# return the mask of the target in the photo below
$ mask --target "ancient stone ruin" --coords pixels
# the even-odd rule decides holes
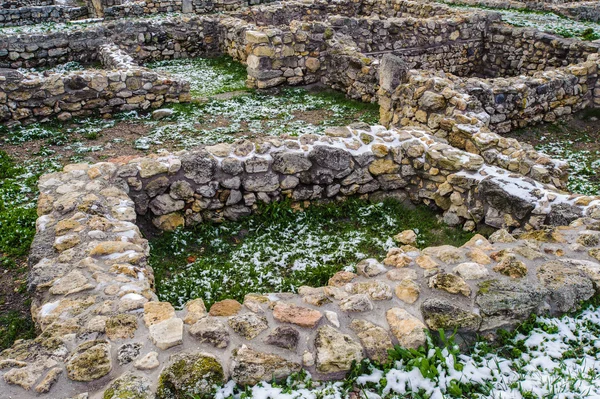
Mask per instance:
[[[380,103],[381,126],[356,125],[329,129],[326,134],[237,141],[128,160],[120,163],[72,164],[39,180],[37,233],[31,250],[29,287],[35,293],[31,311],[40,335],[32,340],[20,341],[0,355],[1,392],[9,397],[96,398],[182,398],[189,393],[210,395],[212,387],[232,379],[242,386],[285,377],[304,368],[318,379],[341,379],[354,362],[366,358],[383,361],[394,344],[412,348],[424,344],[426,328],[482,335],[515,325],[534,313],[562,314],[576,309],[579,303],[592,297],[600,280],[600,198],[564,192],[569,166],[502,134],[518,127],[556,119],[581,110],[600,106],[599,45],[504,25],[493,12],[459,12],[445,5],[401,0],[287,1],[260,6],[237,1],[167,1],[155,2],[91,2],[85,6],[14,2],[0,11],[3,25],[22,25],[93,17],[98,20],[70,24],[65,30],[0,35],[0,121],[12,124],[95,115],[107,117],[119,111],[157,109],[167,103],[190,101],[189,83],[143,67],[149,61],[226,54],[247,65],[249,88],[320,83],[360,100]],[[340,200],[354,195],[376,201],[387,197],[437,208],[447,224],[473,231],[480,225],[499,229],[487,239],[479,234],[462,247],[443,246],[417,249],[409,231],[381,263],[371,258],[356,265],[357,273],[338,272],[325,287],[302,287],[298,293],[248,294],[242,303],[227,299],[206,309],[201,299],[192,300],[181,310],[156,299],[152,269],[148,265],[149,246],[142,229],[171,230],[208,221],[235,220],[256,211],[258,204],[287,199],[305,206],[314,201]],[[92,66],[80,72],[28,72],[26,68],[50,66],[75,61]],[[149,18],[147,14],[166,13],[165,18]]]

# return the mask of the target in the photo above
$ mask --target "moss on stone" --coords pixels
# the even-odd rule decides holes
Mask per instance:
[[[213,357],[202,353],[196,354],[177,354],[172,357],[173,361],[160,375],[156,395],[157,399],[188,399],[192,394],[204,398],[212,397],[213,387],[224,383],[224,374],[223,369],[219,362]]]

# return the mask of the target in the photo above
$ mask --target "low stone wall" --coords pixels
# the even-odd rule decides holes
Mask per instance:
[[[49,5],[47,6],[41,6],[23,7],[14,9],[10,8],[6,9],[0,8],[0,27],[7,26],[15,26],[30,25],[51,22],[64,22],[83,18],[88,15],[88,11],[86,7],[69,7],[57,5]]]
[[[514,154],[521,155],[521,151],[508,152],[498,140],[474,139],[480,131],[490,130],[500,133],[544,121],[555,121],[558,117],[576,112],[587,107],[598,107],[600,103],[597,74],[598,70],[598,55],[593,54],[587,62],[551,71],[541,72],[529,77],[525,76],[493,79],[467,79],[445,74],[441,72],[407,71],[401,60],[388,56],[380,69],[381,87],[379,93],[382,123],[394,126],[426,126],[436,132],[436,136],[447,138],[453,145],[475,153],[481,153],[488,163],[501,166],[524,174],[546,183],[551,183],[558,187],[564,187],[566,174],[563,167],[551,168],[540,175],[535,167],[521,165],[520,161],[512,158]],[[523,148],[528,155],[542,163],[544,157]],[[489,153],[492,142],[500,146]]]
[[[83,393],[108,398],[123,398],[132,393],[158,398],[183,397],[188,386],[195,386],[194,394],[210,394],[211,386],[232,379],[243,387],[264,380],[280,380],[304,368],[316,379],[340,379],[360,359],[384,360],[393,344],[414,348],[425,343],[424,328],[480,333],[513,326],[534,313],[560,314],[575,309],[581,301],[591,298],[600,279],[600,197],[567,196],[485,164],[481,157],[455,149],[418,129],[386,130],[379,126],[331,129],[326,137],[307,135],[292,139],[273,138],[256,144],[246,141],[175,154],[135,159],[125,164],[68,165],[63,171],[41,177],[37,230],[30,257],[32,268],[29,283],[35,294],[31,313],[42,333],[33,340],[20,341],[0,354],[1,386],[6,395],[27,398],[46,393],[70,397]],[[158,302],[153,290],[153,274],[147,263],[148,244],[135,224],[138,214],[146,212],[161,229],[250,214],[257,202],[277,200],[288,196],[299,203],[356,194],[381,199],[381,190],[388,190],[388,196],[424,201],[430,200],[458,211],[464,207],[479,215],[471,201],[481,201],[485,221],[510,226],[516,220],[529,219],[518,239],[502,229],[487,239],[478,235],[459,249],[448,245],[420,250],[410,245],[410,231],[397,238],[407,244],[390,250],[382,263],[372,259],[356,264],[356,273],[338,272],[325,287],[301,287],[299,293],[249,294],[241,304],[231,300],[215,303],[208,311],[198,298],[177,311],[168,303]],[[543,221],[549,224],[572,224],[568,227],[529,230]]]
[[[488,38],[485,43],[485,55],[483,61],[484,68],[483,72],[484,76],[494,77],[499,76],[513,76],[523,74],[532,74],[536,72],[562,67],[572,64],[577,64],[585,61],[589,55],[598,53],[600,49],[600,43],[591,43],[571,38],[564,38],[528,28],[517,28],[501,24],[492,24],[487,34]]]
[[[143,63],[158,60],[218,55],[222,53],[218,28],[219,18],[196,16],[184,19],[174,16],[157,20],[148,19],[115,21],[92,25],[81,29],[41,34],[19,35],[8,35],[0,36],[0,67],[20,68],[43,67],[74,61],[86,64],[98,62],[98,50],[102,44],[114,43],[132,55],[137,62]]]
[[[13,121],[28,123],[38,120],[44,120],[55,116],[62,120],[93,114],[106,114],[137,109],[144,110],[153,107],[161,107],[164,103],[190,101],[189,82],[178,81],[169,76],[140,67],[134,63],[132,58],[119,50],[116,45],[105,45],[100,48],[100,58],[109,70],[91,70],[42,74],[32,73],[24,75],[13,70],[0,70],[0,122]]]
[[[333,43],[329,48],[324,67],[325,71],[321,78],[321,82],[334,89],[345,93],[347,97],[365,102],[378,102],[378,97],[377,93],[379,88],[379,59],[366,56],[363,54],[349,49],[342,44]]]
[[[15,9],[23,7],[42,6],[54,5],[54,0],[4,0],[2,4],[0,4],[0,8],[7,9]]]

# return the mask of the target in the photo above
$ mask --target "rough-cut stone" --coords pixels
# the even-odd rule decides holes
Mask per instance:
[[[474,280],[486,278],[490,274],[485,266],[472,262],[465,262],[467,263],[462,263],[453,268],[453,272],[456,273],[466,280]]]
[[[288,349],[293,351],[297,347],[300,337],[300,333],[295,329],[289,326],[280,326],[271,331],[267,337],[265,341],[267,344],[276,346],[282,348]]]
[[[388,300],[392,298],[393,294],[391,287],[385,282],[378,280],[373,281],[359,282],[352,284],[352,294],[364,294],[368,295],[371,300],[377,301]]]
[[[399,308],[391,308],[386,313],[386,319],[393,335],[395,336],[401,346],[408,348],[417,348],[420,346],[425,344],[426,338],[424,330],[427,328],[420,320],[403,309]]]
[[[189,332],[190,334],[202,343],[207,343],[217,348],[225,348],[229,345],[230,339],[230,335],[226,325],[220,319],[213,317],[206,317],[197,321],[194,325],[190,327]]]
[[[396,296],[401,300],[406,303],[411,304],[417,301],[419,297],[420,291],[419,285],[415,281],[408,279],[404,279],[396,286],[395,291]]]
[[[157,399],[186,398],[186,396],[193,395],[206,396],[212,394],[214,385],[223,385],[225,378],[223,368],[213,355],[203,353],[178,353],[171,356],[169,363],[160,374],[156,394]]]
[[[559,261],[553,261],[542,264],[537,270],[536,275],[541,284],[545,287],[550,290],[557,312],[567,312],[576,310],[579,305],[593,296],[596,292],[593,283],[581,270],[570,267]]]
[[[318,324],[322,317],[322,313],[316,310],[295,305],[278,302],[273,309],[273,317],[279,322],[295,324],[304,327],[313,328]]]
[[[130,363],[134,360],[139,356],[142,345],[141,343],[127,343],[120,346],[117,351],[117,360],[120,366],[122,365]]]
[[[429,286],[432,288],[443,290],[448,292],[452,294],[461,294],[467,297],[471,296],[471,289],[469,285],[464,281],[464,279],[456,275],[442,272],[437,274],[430,278],[429,282]]]
[[[134,363],[134,368],[141,370],[151,370],[157,368],[160,364],[158,357],[158,353],[153,351],[148,353]]]
[[[368,295],[364,294],[356,294],[343,299],[339,302],[339,306],[342,311],[347,312],[363,312],[373,310],[373,305]]]
[[[454,303],[442,298],[428,298],[421,304],[421,311],[425,322],[430,329],[434,330],[441,329],[452,330],[457,329],[461,331],[477,332],[481,324],[481,317],[469,310],[465,309]]]
[[[85,382],[96,380],[108,374],[112,369],[112,365],[110,345],[107,341],[89,341],[79,345],[75,351],[70,355],[66,362],[67,375],[71,380]]]
[[[234,351],[232,358],[231,373],[231,378],[238,384],[243,386],[250,385],[254,385],[262,381],[280,381],[284,380],[293,373],[300,371],[301,367],[299,363],[288,361],[280,356],[256,351],[249,348],[244,345],[242,347]]]
[[[330,286],[337,287],[341,287],[350,282],[356,277],[356,274],[346,271],[340,271],[336,273],[329,279],[328,284]]]
[[[237,301],[228,299],[222,301],[216,302],[211,306],[209,313],[212,316],[232,316],[238,313],[241,309],[242,305]]]
[[[365,320],[355,319],[350,324],[350,328],[356,333],[359,338],[361,343],[365,349],[367,356],[371,359],[383,363],[388,360],[388,350],[393,349],[393,344],[387,331],[383,328]]]
[[[405,253],[402,249],[398,248],[393,248],[388,251],[386,258],[384,260],[384,265],[391,267],[401,268],[405,267],[409,265],[413,262],[413,259]]]
[[[153,399],[154,397],[150,381],[146,377],[129,373],[125,373],[110,384],[108,388],[104,391],[103,399],[130,399],[128,398],[137,399]]]
[[[412,230],[405,230],[398,234],[393,237],[395,241],[405,245],[415,245],[417,237],[416,233]]]
[[[144,306],[144,317],[143,315],[144,322],[147,327],[175,317],[175,311],[173,307],[170,303],[166,302],[147,302]]]
[[[363,260],[356,265],[357,274],[368,277],[373,277],[386,272],[388,270],[384,266],[375,259],[370,258]]]
[[[542,305],[543,298],[548,292],[540,287],[525,283],[514,281],[492,280],[487,280],[480,283],[475,302],[479,308],[483,319],[482,323],[481,330],[488,330],[510,325],[526,319]]]
[[[105,331],[108,338],[112,340],[132,338],[136,331],[138,326],[137,322],[137,318],[133,315],[129,314],[121,314],[108,318],[105,322]]]
[[[527,268],[525,264],[521,261],[517,259],[514,255],[508,255],[503,258],[496,266],[492,269],[497,272],[515,279],[525,277],[527,274]]]
[[[416,270],[405,268],[403,269],[394,269],[390,270],[386,273],[386,277],[390,280],[394,281],[411,280],[416,280],[418,277]]]
[[[228,321],[229,326],[238,334],[249,340],[253,339],[263,331],[268,328],[268,324],[267,319],[263,316],[256,315],[255,313],[248,313],[244,314],[230,317]]]
[[[359,362],[363,357],[363,351],[361,345],[356,342],[349,336],[342,333],[331,326],[326,325],[319,328],[315,339],[316,359],[316,366],[318,371],[324,373],[344,372],[350,370],[353,361]]]
[[[197,298],[190,301],[185,304],[185,309],[187,312],[183,320],[185,324],[193,324],[203,317],[207,315],[205,304],[201,298]]]
[[[164,350],[182,344],[183,340],[183,321],[178,318],[171,318],[152,325],[149,328],[149,336],[151,341],[160,349]]]

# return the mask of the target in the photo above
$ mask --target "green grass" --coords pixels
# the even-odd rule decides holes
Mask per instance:
[[[11,311],[0,315],[0,351],[10,347],[16,339],[31,339],[36,337],[33,321],[28,317],[24,317],[16,311]]]
[[[473,235],[439,223],[434,212],[424,207],[409,209],[394,200],[374,204],[354,199],[345,202],[312,206],[302,212],[294,212],[288,203],[271,204],[263,208],[261,212],[237,222],[227,222],[220,224],[202,224],[194,229],[166,233],[151,242],[150,262],[155,274],[157,292],[161,300],[181,306],[190,299],[201,297],[209,307],[214,302],[228,298],[242,300],[247,293],[293,292],[301,285],[323,286],[334,273],[343,269],[353,269],[357,262],[366,258],[383,259],[390,247],[396,246],[391,237],[408,228],[418,232],[419,247],[444,244],[461,245]]]
[[[36,204],[38,194],[37,183],[40,174],[55,171],[59,167],[51,158],[36,162],[27,162],[18,166],[5,151],[0,151],[0,268],[16,279],[23,279],[16,289],[15,295],[26,298],[26,281],[27,268],[24,258],[28,252],[35,233],[35,222],[37,217]],[[31,338],[35,336],[33,323],[28,312],[24,314],[14,310],[10,310],[0,315],[0,350],[11,346],[14,340]],[[0,305],[7,301],[0,295]],[[9,290],[6,295],[13,295]],[[25,302],[25,309],[29,306]]]
[[[569,164],[570,173],[567,183],[568,190],[575,193],[590,195],[600,195],[600,146],[598,146],[598,131],[593,129],[589,131],[575,127],[568,123],[562,123],[546,124],[513,131],[510,135],[521,141],[532,142],[537,150],[547,154],[553,158],[565,161]],[[582,120],[588,120],[592,117],[597,117],[597,111],[592,110],[581,113]],[[595,122],[589,121],[591,127]]]

